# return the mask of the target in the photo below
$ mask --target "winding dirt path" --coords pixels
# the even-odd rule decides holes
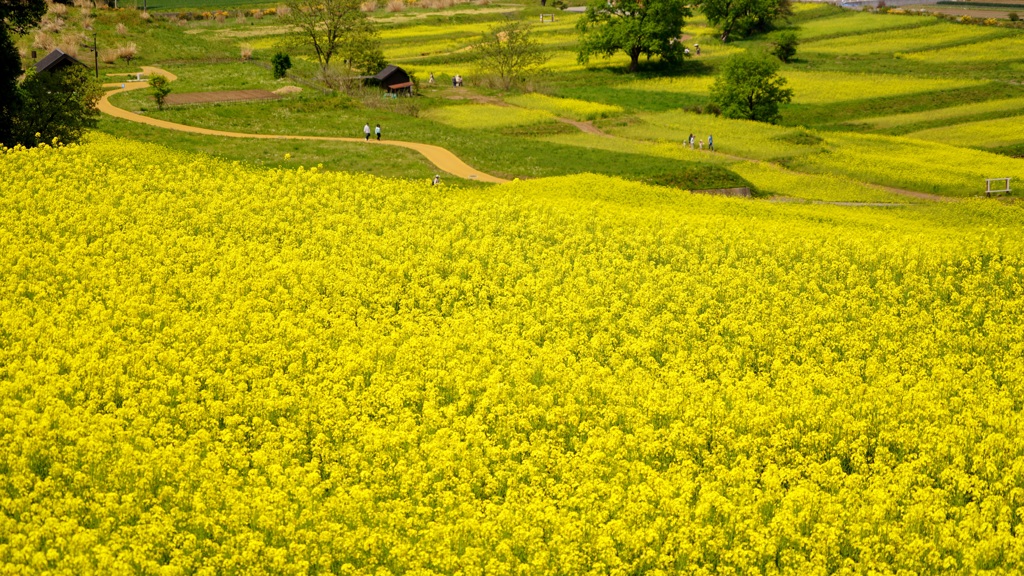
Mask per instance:
[[[129,81],[124,83],[108,83],[103,86],[113,89],[106,92],[97,105],[100,111],[113,117],[166,129],[196,134],[224,137],[275,140],[294,140],[356,142],[366,143],[364,139],[344,137],[289,135],[252,134],[210,129],[180,124],[137,114],[114,106],[109,101],[110,97],[119,93],[149,87],[146,81]],[[507,181],[472,168],[447,149],[433,145],[413,142],[369,140],[368,145],[380,145],[395,146],[410,149],[418,152],[442,171],[461,178],[494,183],[502,183]],[[159,74],[164,76],[170,81],[176,80],[177,76],[164,70],[149,66],[142,66],[142,74],[149,76]]]

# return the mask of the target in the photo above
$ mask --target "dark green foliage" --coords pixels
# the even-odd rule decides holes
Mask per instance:
[[[42,17],[46,13],[47,7],[44,0],[0,0],[0,25],[8,31],[18,34],[23,34],[38,24]]]
[[[277,52],[271,59],[271,63],[273,67],[273,75],[275,79],[279,79],[284,78],[287,72],[292,66],[292,64],[289,56],[282,52]]]
[[[56,138],[62,143],[73,143],[80,139],[85,129],[95,126],[99,114],[96,105],[102,94],[102,89],[89,70],[81,66],[72,65],[53,72],[29,73],[20,88],[22,101],[14,121],[14,136],[18,143],[27,146],[32,146],[41,142],[50,142]]]
[[[745,37],[752,34],[769,30],[776,19],[787,17],[792,14],[790,0],[700,0],[698,5],[707,18],[709,23],[721,30],[721,40],[726,41],[734,36]]]
[[[578,51],[578,62],[587,63],[593,54],[610,56],[621,50],[630,55],[629,71],[637,71],[639,64],[639,57],[644,54],[649,58],[655,54],[670,62],[677,62],[683,59],[683,44],[677,41],[681,33],[685,18],[691,14],[686,0],[620,0],[614,3],[603,0],[591,0],[584,15],[576,26],[581,35]]]
[[[21,101],[21,95],[18,87],[17,78],[22,73],[20,56],[16,47],[6,29],[0,26],[0,144],[12,146],[16,143],[13,134],[13,121]]]
[[[779,62],[770,56],[752,52],[743,52],[730,57],[723,66],[720,74],[713,85],[711,91],[712,101],[721,107],[723,115],[729,118],[747,119],[764,122],[775,123],[780,121],[779,104],[791,102],[793,91],[786,87],[786,80],[778,74]]]
[[[1008,12],[1007,16],[1009,20],[1015,22],[1021,19],[1018,14],[1019,13],[1013,12]]]
[[[14,123],[23,99],[18,86],[17,79],[22,73],[21,60],[12,35],[25,33],[38,24],[47,9],[44,0],[0,0],[0,144],[12,146],[18,141],[14,133]]]
[[[161,75],[155,75],[150,78],[149,83],[152,89],[153,97],[157,104],[159,109],[162,110],[165,102],[166,97],[171,91],[171,89],[166,78]]]
[[[796,54],[797,50],[797,46],[799,42],[797,34],[794,31],[788,30],[779,34],[774,41],[772,53],[783,62],[789,63]]]

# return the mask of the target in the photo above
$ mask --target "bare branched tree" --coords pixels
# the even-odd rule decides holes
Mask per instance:
[[[482,68],[498,76],[504,90],[508,90],[512,85],[526,76],[548,60],[548,56],[540,45],[531,38],[529,25],[520,21],[508,20],[491,28],[476,47]]]
[[[362,0],[290,0],[287,5],[291,12],[284,18],[297,28],[297,40],[302,46],[312,49],[326,78],[332,61],[341,58],[350,72],[376,72],[383,62],[383,57],[374,25],[360,9]]]

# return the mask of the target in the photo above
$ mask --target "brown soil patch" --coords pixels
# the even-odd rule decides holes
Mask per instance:
[[[171,105],[198,104],[255,100],[277,99],[280,95],[264,90],[237,90],[231,91],[201,92],[169,94],[166,98],[166,104]]]
[[[571,125],[575,127],[582,132],[597,135],[608,137],[612,137],[612,136],[604,132],[588,121],[580,121],[564,118],[555,118],[560,122]]]

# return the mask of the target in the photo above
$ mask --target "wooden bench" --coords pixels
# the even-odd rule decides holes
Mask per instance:
[[[1011,177],[1006,177],[1004,178],[990,178],[986,179],[986,185],[985,196],[990,197],[994,194],[1011,194],[1010,183]]]

